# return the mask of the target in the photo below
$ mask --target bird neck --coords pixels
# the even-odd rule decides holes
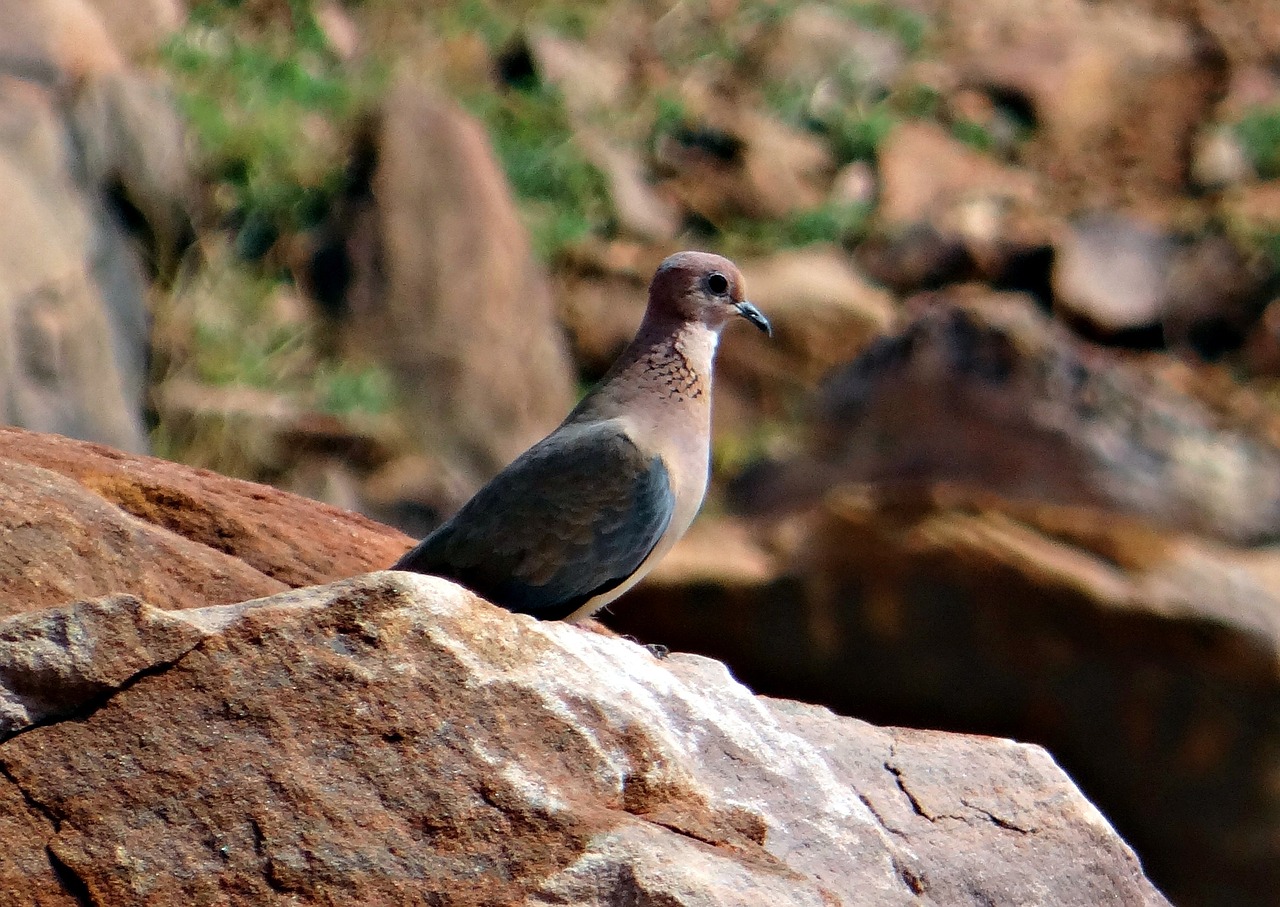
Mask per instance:
[[[593,393],[584,398],[570,418],[596,418],[613,414],[597,410],[602,405],[610,408],[642,402],[655,408],[652,414],[658,419],[662,411],[693,408],[701,411],[699,415],[709,420],[712,379],[712,364],[719,336],[718,332],[700,323],[674,319],[646,317],[634,339],[622,353]]]
[[[654,396],[672,403],[693,402],[709,403],[711,393],[713,360],[719,337],[718,333],[699,322],[649,317],[642,324],[635,338],[620,357],[616,367],[615,380],[648,396]]]

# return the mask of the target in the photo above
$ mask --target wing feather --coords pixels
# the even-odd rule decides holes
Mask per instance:
[[[669,526],[675,502],[667,470],[660,457],[644,455],[616,425],[601,423],[588,426],[566,426],[533,447],[482,488],[458,513],[397,562],[395,567],[453,579],[501,606],[551,620],[569,615],[591,598],[624,582],[643,562]]]

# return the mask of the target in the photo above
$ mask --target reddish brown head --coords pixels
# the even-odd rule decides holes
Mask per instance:
[[[683,321],[698,322],[718,332],[735,316],[744,318],[771,336],[771,327],[767,319],[745,296],[745,282],[738,268],[726,258],[710,253],[686,251],[672,255],[661,263],[651,283],[649,293],[649,317],[674,318]]]

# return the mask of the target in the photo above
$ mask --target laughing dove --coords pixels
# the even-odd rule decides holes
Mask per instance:
[[[702,502],[709,474],[712,363],[720,333],[733,316],[741,316],[768,334],[772,332],[766,317],[744,297],[744,279],[731,261],[709,253],[681,252],[663,261],[650,284],[648,305],[637,335],[602,380],[551,434],[528,450],[488,483],[453,516],[392,567],[450,578],[498,605],[544,619],[577,619],[590,615],[637,583],[687,530]]]

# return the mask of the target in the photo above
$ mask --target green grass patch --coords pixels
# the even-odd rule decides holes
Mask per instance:
[[[846,1],[837,3],[837,8],[850,18],[865,26],[893,34],[909,54],[917,54],[925,47],[929,34],[929,25],[923,17],[892,2],[852,2]]]
[[[1280,106],[1252,109],[1236,124],[1235,129],[1244,151],[1260,177],[1267,179],[1280,178]]]
[[[213,213],[220,223],[236,229],[238,251],[251,258],[261,255],[278,236],[311,227],[321,219],[344,184],[345,165],[354,128],[384,80],[374,66],[349,68],[327,47],[308,0],[293,0],[288,5],[290,23],[249,24],[238,3],[206,1],[195,4],[188,25],[163,48],[163,60],[176,81],[179,103],[198,147],[199,166],[207,181]]]
[[[831,202],[812,209],[798,211],[785,218],[766,220],[738,219],[719,226],[725,253],[732,257],[764,254],[777,249],[801,247],[816,244],[837,244],[852,245],[865,236],[872,211],[871,204],[848,204]]]
[[[958,119],[950,124],[951,135],[969,147],[981,152],[989,154],[996,150],[997,142],[993,134],[985,125],[969,120]]]
[[[394,386],[390,374],[378,365],[357,366],[347,363],[326,363],[318,370],[315,380],[319,409],[324,412],[341,416],[355,413],[379,415],[390,412],[394,404]]]
[[[836,111],[819,122],[821,130],[827,134],[837,163],[843,164],[855,161],[874,161],[881,143],[903,118],[886,100],[864,104],[857,104]]]
[[[437,6],[433,11],[432,19],[444,35],[449,37],[466,36],[479,36],[491,50],[497,50],[508,42],[517,31],[520,21],[511,11],[509,6],[482,0],[457,0]]]

